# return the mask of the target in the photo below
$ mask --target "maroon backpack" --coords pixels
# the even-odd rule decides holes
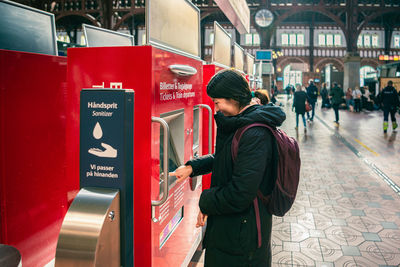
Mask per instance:
[[[244,132],[249,128],[259,126],[267,128],[272,132],[276,139],[278,147],[278,152],[279,156],[277,170],[277,176],[275,185],[271,195],[264,196],[259,189],[257,195],[261,200],[271,214],[278,216],[284,216],[286,212],[290,209],[294,202],[296,195],[299,182],[300,170],[300,165],[301,165],[299,148],[295,139],[286,135],[286,133],[281,130],[262,123],[254,123],[238,129],[233,138],[231,148],[231,154],[234,163],[236,159],[240,140]],[[258,248],[260,248],[262,243],[261,236],[261,226],[257,196],[253,201],[255,211],[258,237]]]
[[[298,188],[300,172],[300,165],[301,165],[299,148],[295,139],[286,135],[286,133],[279,129],[277,129],[266,124],[258,123],[253,123],[237,130],[233,138],[231,150],[233,161],[235,161],[238,153],[239,142],[244,132],[249,128],[259,126],[267,128],[272,132],[276,139],[278,147],[278,151],[279,157],[277,169],[277,177],[275,185],[271,195],[264,196],[259,190],[257,194],[272,215],[283,216],[290,209],[294,202]]]

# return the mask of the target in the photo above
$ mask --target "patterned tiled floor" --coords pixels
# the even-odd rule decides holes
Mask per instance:
[[[341,123],[339,127],[333,124],[333,110],[317,111],[318,119],[308,126],[308,130],[305,134],[301,124],[298,132],[294,128],[296,122],[288,104],[284,108],[287,113],[287,119],[282,128],[290,135],[296,137],[300,146],[302,163],[299,189],[295,204],[288,214],[283,217],[274,217],[272,243],[273,241],[273,266],[400,266],[400,197],[364,159],[373,163],[393,181],[400,181],[399,168],[400,143],[395,133],[384,136],[381,130],[382,118],[379,112],[356,114],[341,111]],[[204,253],[198,251],[189,266],[203,266]]]

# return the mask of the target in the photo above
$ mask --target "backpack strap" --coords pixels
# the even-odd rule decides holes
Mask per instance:
[[[266,124],[258,123],[254,123],[243,127],[239,128],[234,135],[233,140],[232,138],[231,153],[233,164],[236,161],[238,152],[239,144],[240,140],[244,133],[244,132],[250,128],[259,126],[260,127],[268,128],[272,133],[274,128]],[[256,220],[257,231],[258,241],[258,248],[260,248],[262,244],[261,228],[261,224],[259,208],[257,197],[258,195],[262,200],[264,197],[259,189],[257,195],[253,200],[253,204],[255,212]]]
[[[245,131],[249,129],[250,128],[258,126],[267,128],[271,130],[273,129],[273,128],[265,124],[259,123],[253,123],[240,128],[236,131],[232,141],[231,151],[231,155],[233,160],[233,162],[235,162],[237,157],[239,145],[240,140]]]

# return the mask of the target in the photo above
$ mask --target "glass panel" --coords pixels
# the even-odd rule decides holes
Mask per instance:
[[[364,35],[364,39],[363,41],[364,47],[370,47],[371,45],[371,36],[369,35]]]
[[[326,37],[326,45],[329,46],[333,46],[333,35],[331,34],[327,34]]]
[[[287,46],[289,43],[288,38],[288,34],[283,34],[281,35],[282,41],[282,46]]]
[[[297,37],[297,45],[302,46],[304,45],[304,34],[298,34]]]
[[[209,45],[213,45],[214,43],[214,32],[211,32],[209,36]]]
[[[328,90],[330,87],[331,89],[331,66],[329,65],[328,64],[325,68],[325,81],[327,85]]]
[[[252,41],[253,35],[251,34],[245,34],[245,45],[252,45],[253,43],[253,39]]]
[[[296,45],[296,34],[290,34],[289,44],[292,45]]]
[[[142,35],[142,45],[146,45],[146,34],[145,31]]]
[[[400,35],[395,35],[394,38],[394,47],[396,48],[400,48]]]
[[[286,88],[287,86],[290,82],[290,65],[289,65],[285,67],[283,71],[284,75],[284,81],[283,88]]]
[[[296,71],[296,80],[295,84],[302,84],[302,72],[300,71]]]
[[[363,35],[359,35],[357,42],[357,46],[360,47],[362,47],[363,43]]]
[[[82,33],[80,40],[81,38],[80,43],[82,45],[86,45],[85,37]]]
[[[318,37],[319,42],[319,46],[325,46],[326,44],[325,39],[325,35],[323,34],[319,34]]]
[[[255,33],[254,35],[253,33],[253,45],[259,45],[260,43],[260,39],[259,34]]]
[[[334,45],[337,46],[341,46],[341,35],[339,34],[335,34],[334,41]]]
[[[374,47],[378,47],[378,35],[373,35],[372,38],[372,46]]]

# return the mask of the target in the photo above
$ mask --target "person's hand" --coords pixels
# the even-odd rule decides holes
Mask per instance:
[[[199,212],[199,213],[197,217],[196,229],[197,228],[202,227],[204,226],[208,216],[204,214],[200,211]]]
[[[177,182],[181,182],[183,181],[191,175],[193,171],[192,167],[189,165],[185,165],[177,168],[174,172],[170,172],[169,175],[170,176],[176,176],[177,178]]]

